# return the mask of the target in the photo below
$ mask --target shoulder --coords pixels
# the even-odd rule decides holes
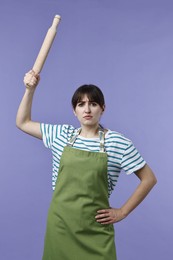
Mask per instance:
[[[44,144],[45,142],[46,147],[52,147],[52,144],[58,139],[60,139],[64,141],[64,142],[74,134],[78,130],[74,126],[66,124],[60,125],[53,124],[49,124],[41,123],[41,129],[43,140]]]
[[[109,129],[107,129],[107,131],[105,135],[105,141],[109,143],[116,143],[118,146],[118,144],[121,145],[128,146],[133,142],[128,138],[123,135],[123,134],[116,131],[113,131]]]
[[[75,134],[78,130],[79,129],[74,127],[74,126],[66,124],[62,124],[64,125],[60,125],[60,129],[59,134],[61,135],[65,135],[67,138],[70,137]]]
[[[57,135],[65,134],[75,132],[73,131],[77,131],[77,127],[76,129],[74,126],[66,124],[61,124],[63,125],[57,124],[51,124],[41,123],[41,128],[43,133],[48,133],[53,132]]]

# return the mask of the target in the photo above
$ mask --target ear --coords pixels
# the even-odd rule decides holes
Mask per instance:
[[[105,110],[105,105],[103,105],[102,110],[102,115]]]

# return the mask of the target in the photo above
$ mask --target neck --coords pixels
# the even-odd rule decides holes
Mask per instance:
[[[92,126],[83,126],[81,127],[81,131],[80,135],[84,137],[89,138],[98,137],[98,135],[99,125],[94,126],[90,127]]]

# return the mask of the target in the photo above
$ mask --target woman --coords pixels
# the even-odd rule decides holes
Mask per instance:
[[[146,196],[156,183],[156,179],[152,171],[140,155],[130,140],[117,132],[105,129],[99,124],[99,120],[105,109],[104,97],[101,91],[97,86],[91,85],[83,85],[77,89],[72,98],[72,104],[74,113],[81,126],[78,130],[69,125],[56,125],[42,124],[32,121],[31,114],[32,101],[35,90],[40,78],[31,70],[24,76],[24,83],[26,87],[25,93],[18,109],[16,121],[17,127],[23,131],[33,136],[43,140],[45,146],[52,150],[53,160],[53,167],[52,184],[54,191],[52,201],[49,209],[45,239],[45,243],[43,256],[43,260],[116,260],[116,252],[114,240],[114,231],[113,224],[127,217],[131,211],[135,209],[138,205]],[[121,169],[125,170],[127,174],[134,172],[139,179],[140,183],[129,199],[124,204],[121,208],[110,208],[108,199],[117,181]]]

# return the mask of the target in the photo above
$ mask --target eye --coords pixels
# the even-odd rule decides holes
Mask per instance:
[[[91,104],[94,108],[95,107],[99,105],[95,102],[91,102]]]
[[[78,104],[77,102],[77,106],[81,107],[85,104],[83,102],[79,102]]]

